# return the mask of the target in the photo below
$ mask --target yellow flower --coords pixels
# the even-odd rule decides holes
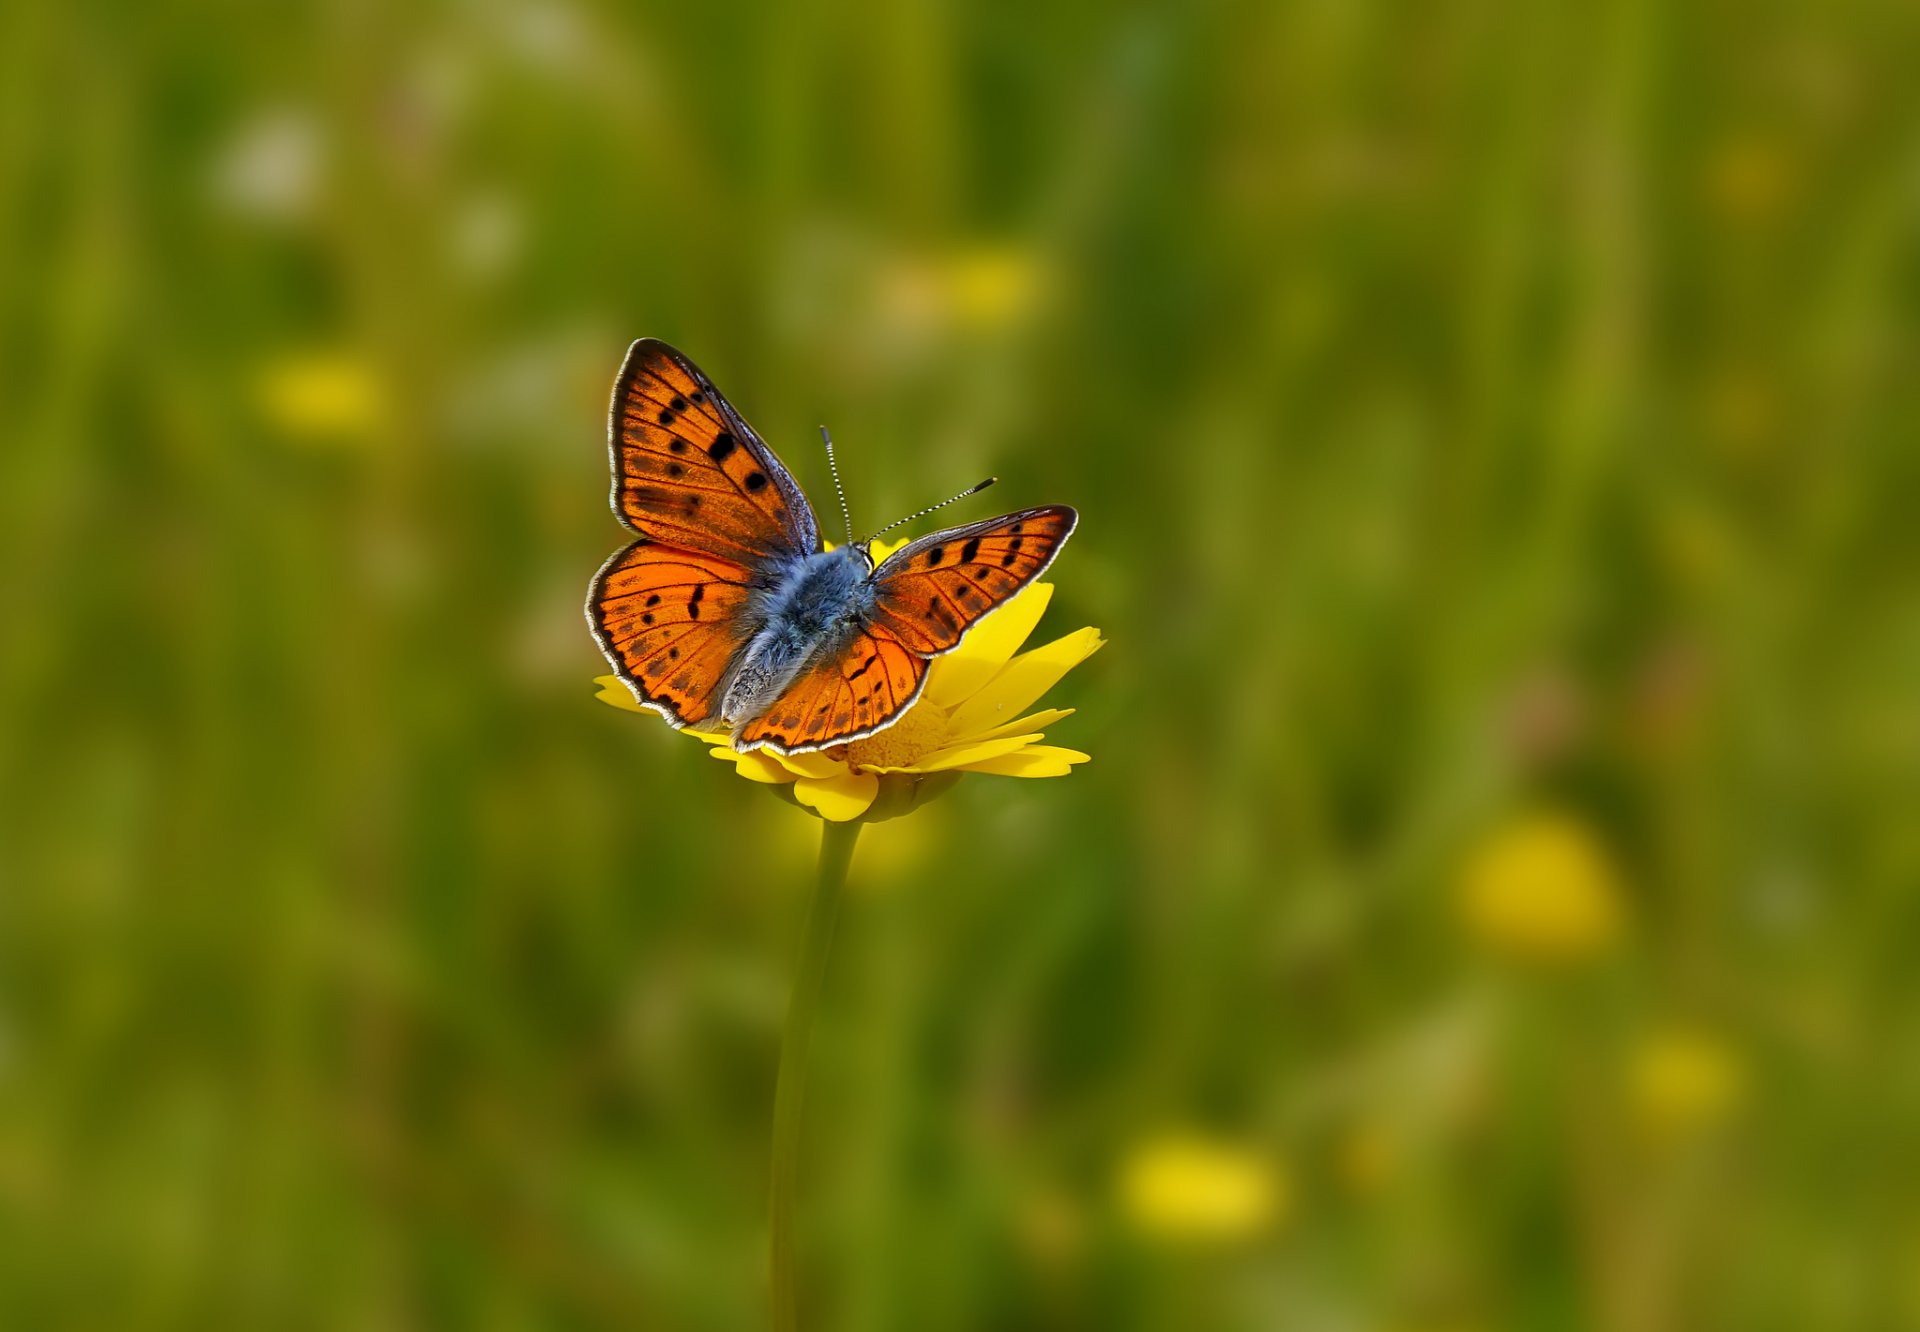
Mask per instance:
[[[1623,923],[1619,888],[1607,856],[1584,824],[1568,815],[1548,812],[1529,815],[1497,831],[1468,861],[1461,883],[1460,907],[1467,928],[1489,951],[1522,961],[1546,964],[1571,964],[1607,951],[1618,939]]]
[[[269,420],[289,434],[306,438],[336,438],[367,433],[378,427],[385,414],[385,399],[373,368],[361,358],[345,352],[316,352],[284,357],[265,366],[259,374],[256,389],[260,407]]]
[[[1173,1242],[1221,1242],[1253,1236],[1284,1220],[1291,1201],[1289,1183],[1279,1165],[1257,1149],[1184,1131],[1151,1138],[1132,1149],[1122,1167],[1118,1186],[1119,1202],[1128,1222],[1150,1237]]]
[[[983,246],[959,252],[947,260],[944,273],[948,304],[956,323],[967,329],[994,329],[1014,323],[1036,306],[1043,290],[1044,272],[1032,254],[1018,248]]]
[[[1018,777],[1060,777],[1090,757],[1078,751],[1041,744],[1044,728],[1072,714],[1072,708],[1027,711],[1052,685],[1105,644],[1097,629],[1089,627],[1016,655],[1051,600],[1052,584],[1035,582],[975,626],[955,651],[933,660],[923,695],[899,722],[871,737],[825,750],[788,756],[762,749],[743,753],[732,748],[726,734],[688,729],[683,733],[712,746],[712,756],[733,763],[739,775],[753,781],[788,788],[794,799],[828,821],[881,820],[903,814],[952,785],[964,771]],[[617,676],[596,676],[599,700],[627,711],[643,711]],[[876,560],[899,547],[876,542]]]
[[[1634,1052],[1627,1071],[1628,1090],[1632,1109],[1642,1128],[1655,1138],[1670,1140],[1685,1137],[1724,1121],[1738,1106],[1745,1090],[1744,1071],[1735,1053],[1722,1043],[1701,1032],[1677,1029],[1654,1033]]]

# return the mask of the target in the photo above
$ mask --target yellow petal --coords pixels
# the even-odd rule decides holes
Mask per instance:
[[[800,778],[795,782],[794,795],[801,803],[814,809],[828,821],[844,822],[857,818],[870,807],[879,789],[879,777],[863,773],[849,773],[843,776],[824,779]]]
[[[597,700],[619,709],[639,713],[649,711],[636,700],[628,686],[615,675],[594,676],[594,682],[600,687],[595,696]]]
[[[971,736],[1011,721],[1046,692],[1068,672],[1104,645],[1097,628],[1088,627],[1018,656],[953,712],[950,722],[951,734]]]
[[[818,751],[814,751],[793,755],[783,755],[764,749],[756,752],[764,755],[783,767],[794,776],[822,780],[846,775],[850,770],[847,764]]]
[[[1034,744],[1012,753],[973,762],[966,766],[967,771],[1016,777],[1055,777],[1068,775],[1073,765],[1089,761],[1090,756],[1082,752],[1051,746]]]
[[[713,757],[734,762],[739,775],[750,780],[766,784],[782,784],[794,781],[796,776],[760,751],[742,753],[729,747],[714,748],[710,752]]]
[[[1044,709],[969,738],[973,741],[996,739],[1011,735],[1042,731],[1047,727],[1073,714],[1075,709]]]
[[[870,558],[876,566],[888,557],[909,543],[913,538],[909,536],[894,542],[871,540],[868,544]],[[837,543],[828,540],[823,542],[824,550],[830,552],[837,548]]]
[[[969,742],[937,750],[920,758],[909,764],[896,767],[875,767],[868,770],[878,772],[933,773],[971,764],[975,761],[1010,754],[1038,740],[1040,736],[1036,733],[981,742]]]
[[[730,734],[723,732],[712,732],[685,728],[681,733],[703,743],[711,745],[731,746]]]
[[[944,708],[953,708],[967,699],[1004,667],[1040,620],[1049,603],[1053,589],[1050,583],[1034,583],[971,628],[959,649],[933,661],[924,697]]]

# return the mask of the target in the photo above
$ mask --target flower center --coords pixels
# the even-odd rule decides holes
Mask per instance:
[[[943,745],[948,737],[948,717],[944,710],[923,699],[896,724],[876,735],[846,745],[846,759],[854,767],[896,767],[908,765]]]

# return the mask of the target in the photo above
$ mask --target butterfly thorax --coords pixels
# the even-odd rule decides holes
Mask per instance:
[[[867,623],[874,604],[872,564],[863,547],[853,546],[813,554],[770,569],[745,606],[743,627],[751,634],[730,675],[722,708],[722,716],[736,727],[763,714],[810,661],[841,654]]]

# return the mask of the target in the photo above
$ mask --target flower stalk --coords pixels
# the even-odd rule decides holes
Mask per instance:
[[[772,1323],[775,1332],[797,1332],[800,1322],[794,1235],[807,1060],[815,1012],[823,985],[834,928],[861,822],[836,822],[823,819],[816,889],[807,913],[799,965],[795,974],[780,1051],[774,1105],[769,1198]]]

